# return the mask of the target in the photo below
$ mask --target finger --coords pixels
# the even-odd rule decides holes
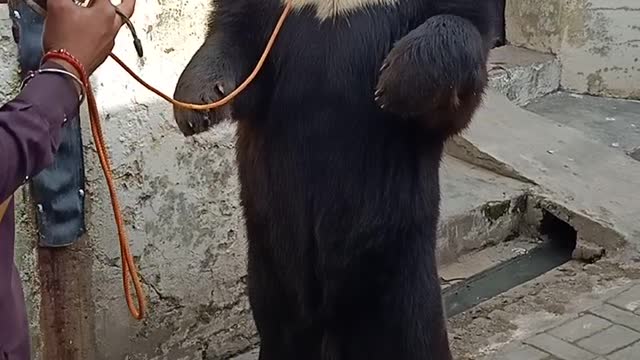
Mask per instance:
[[[121,4],[117,6],[121,13],[122,12],[126,17],[130,18],[133,14],[135,9],[136,1],[137,0],[122,0]]]
[[[135,6],[135,0],[122,0],[121,4],[116,7],[118,13],[115,19],[114,24],[116,30],[120,29],[130,18],[133,14]]]

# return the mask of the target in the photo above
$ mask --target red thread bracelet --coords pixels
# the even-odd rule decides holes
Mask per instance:
[[[61,49],[59,50],[50,51],[44,54],[42,59],[42,63],[44,63],[48,60],[52,58],[59,59],[64,61],[68,63],[78,72],[81,77],[82,82],[84,83],[87,88],[89,84],[88,76],[84,66],[79,60],[66,50]]]

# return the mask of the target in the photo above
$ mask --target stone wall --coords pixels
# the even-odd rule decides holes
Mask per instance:
[[[72,288],[85,287],[84,311],[91,334],[72,334],[67,341],[83,343],[85,359],[162,359],[223,358],[246,349],[256,343],[255,332],[245,293],[245,240],[236,174],[233,125],[221,125],[201,136],[185,139],[174,124],[171,107],[137,84],[112,61],[108,60],[92,79],[103,116],[103,124],[133,251],[139,265],[149,302],[149,315],[142,323],[130,318],[123,296],[119,248],[107,190],[90,135],[87,112],[83,108],[85,151],[87,170],[87,218],[88,236],[76,247],[62,251],[77,252],[82,276],[67,276],[62,287]],[[138,0],[134,22],[143,41],[145,58],[138,61],[127,30],[123,30],[114,51],[141,76],[170,95],[181,71],[202,41],[210,0]],[[20,267],[27,281],[35,352],[38,358],[52,335],[37,325],[60,309],[41,307],[40,290],[34,232],[27,201],[21,205],[18,234]],[[12,42],[6,4],[2,8],[0,23],[0,95],[4,101],[15,93],[16,83],[15,47]],[[79,265],[67,263],[58,266],[72,268]]]
[[[544,1],[524,0],[507,0],[506,13],[507,40],[512,44],[558,55],[563,67],[562,86],[568,90],[597,95],[640,99],[640,10],[640,3],[636,0],[553,0]]]

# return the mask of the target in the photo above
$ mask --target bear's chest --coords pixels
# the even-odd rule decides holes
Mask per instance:
[[[282,4],[289,2],[292,4],[295,10],[310,9],[318,19],[322,20],[347,15],[354,12],[369,8],[384,7],[388,7],[397,3],[400,0],[281,0]]]
[[[428,13],[419,8],[425,5],[423,0],[367,0],[363,2],[350,2],[343,0],[334,3],[349,11],[326,19],[318,18],[318,6],[312,6],[313,0],[309,0],[306,6],[295,9],[286,20],[268,60],[262,78],[269,95],[267,107],[269,123],[280,122],[282,127],[291,127],[291,123],[285,123],[283,119],[296,116],[308,124],[316,121],[320,124],[326,123],[326,118],[333,118],[337,122],[343,122],[356,117],[382,117],[373,100],[375,89],[381,66],[394,43],[423,22]],[[265,25],[264,33],[259,35],[270,34],[273,29],[271,25]],[[279,10],[272,10],[274,14],[281,14]]]
[[[349,92],[356,96],[361,89],[363,95],[369,96],[379,72],[381,64],[395,42],[424,20],[416,14],[407,14],[402,8],[384,5],[381,0],[379,4],[361,8],[355,7],[348,13],[323,20],[317,17],[318,9],[309,6],[293,12],[285,22],[270,59],[277,84],[296,84],[296,93],[301,95],[314,92],[316,97],[320,93],[344,94]]]

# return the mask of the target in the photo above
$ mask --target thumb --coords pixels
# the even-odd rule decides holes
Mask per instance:
[[[130,18],[133,14],[135,9],[136,1],[137,0],[122,0],[121,4],[117,6],[120,11],[127,17]]]
[[[120,4],[116,6],[118,15],[115,20],[115,28],[117,32],[126,22],[133,15],[135,7],[135,0],[122,0]]]

